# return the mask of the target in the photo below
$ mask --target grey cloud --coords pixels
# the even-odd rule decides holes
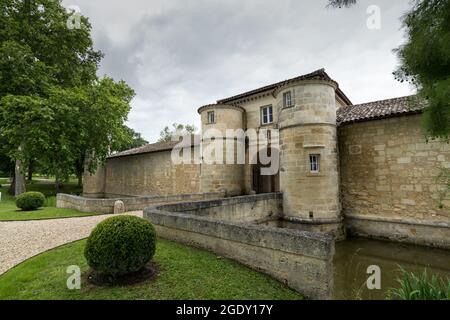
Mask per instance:
[[[391,50],[403,42],[399,19],[409,5],[408,1],[361,1],[359,5],[347,10],[331,10],[325,8],[326,1],[260,0],[248,0],[244,1],[192,0],[153,1],[137,0],[127,2],[98,0],[94,1],[82,0],[77,3],[93,23],[95,46],[106,53],[100,72],[126,81],[135,88],[137,94],[130,117],[130,125],[142,132],[147,139],[154,140],[163,127],[174,122],[200,123],[195,110],[201,105],[235,94],[323,67],[340,83],[342,88],[355,103],[411,93],[411,88],[394,81],[391,74],[397,64]],[[378,4],[382,11],[382,28],[379,32],[366,29],[367,5]]]

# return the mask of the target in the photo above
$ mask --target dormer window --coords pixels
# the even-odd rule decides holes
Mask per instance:
[[[215,115],[214,111],[209,111],[207,114],[207,120],[208,124],[212,124],[215,123]]]
[[[293,106],[292,95],[291,91],[286,91],[288,92],[283,93],[283,107],[288,108]]]
[[[271,105],[267,106],[265,106],[261,108],[261,124],[264,125],[268,124],[273,123],[273,109]]]

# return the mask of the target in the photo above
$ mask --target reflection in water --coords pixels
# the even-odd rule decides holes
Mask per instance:
[[[336,243],[336,253],[334,259],[334,299],[384,299],[389,288],[397,287],[396,278],[400,275],[399,270],[400,266],[408,271],[417,272],[422,272],[425,267],[429,272],[445,278],[446,277],[450,279],[450,251],[397,243],[364,239],[348,239],[344,241]],[[366,272],[369,265],[378,265],[381,269],[381,290],[368,290],[366,286],[366,281],[369,276]]]

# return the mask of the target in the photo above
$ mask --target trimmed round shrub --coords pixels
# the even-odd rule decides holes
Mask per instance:
[[[21,209],[26,211],[35,210],[36,210],[44,205],[45,201],[45,195],[39,192],[26,192],[16,197],[16,206]]]
[[[156,246],[156,233],[152,224],[147,220],[133,216],[117,216],[106,219],[96,226],[88,238],[84,253],[86,259],[90,267],[97,272],[114,277],[124,275],[138,271],[144,267],[152,258],[155,252]]]

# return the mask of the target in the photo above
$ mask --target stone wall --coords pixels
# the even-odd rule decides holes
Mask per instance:
[[[107,159],[105,170],[105,194],[110,195],[140,196],[143,195],[166,195],[191,194],[199,192],[200,164],[184,164],[176,165],[171,162],[171,151],[163,151],[131,156],[112,158]],[[196,152],[199,149],[195,148]],[[194,151],[192,155],[194,158]]]
[[[173,212],[179,212],[192,214],[198,216],[206,216],[221,220],[234,222],[261,223],[281,218],[282,216],[282,193],[269,193],[251,196],[245,196],[213,200],[205,202],[178,203],[164,206],[165,210]]]
[[[339,141],[341,185],[341,198],[346,221],[350,232],[357,235],[370,236],[450,248],[450,194],[444,195],[445,184],[437,182],[436,178],[441,168],[450,168],[450,144],[437,141],[426,141],[422,130],[420,114],[352,124],[341,126],[338,131]]]
[[[236,260],[254,269],[268,274],[281,281],[309,298],[316,299],[326,299],[331,297],[333,285],[333,270],[332,261],[334,253],[334,242],[331,237],[323,234],[269,227],[254,224],[221,220],[208,215],[197,215],[192,204],[187,204],[187,208],[183,209],[184,203],[175,206],[167,206],[152,207],[144,209],[144,217],[150,220],[154,225],[159,236],[175,241],[212,251],[219,255]],[[265,201],[269,199],[247,196],[236,202],[223,204],[228,207],[236,205],[237,210],[229,210],[234,213],[247,208],[249,202],[242,199],[251,197],[253,202]],[[204,213],[210,205],[215,208],[216,201],[196,203],[197,208]],[[194,214],[170,211],[174,210],[189,211]],[[279,195],[275,193],[274,197],[279,200]],[[234,200],[226,198],[225,202]]]
[[[59,208],[74,209],[83,212],[91,212],[103,214],[109,214],[114,213],[114,203],[119,200],[123,202],[125,212],[141,210],[149,206],[161,204],[174,203],[182,201],[187,201],[206,200],[223,198],[226,194],[218,192],[220,193],[188,194],[178,195],[156,196],[135,197],[108,199],[100,199],[82,197],[65,194],[58,194],[56,206]]]
[[[106,181],[105,172],[105,167],[101,164],[93,174],[92,174],[85,170],[83,177],[83,195],[91,197],[103,197],[105,193],[105,185]]]

